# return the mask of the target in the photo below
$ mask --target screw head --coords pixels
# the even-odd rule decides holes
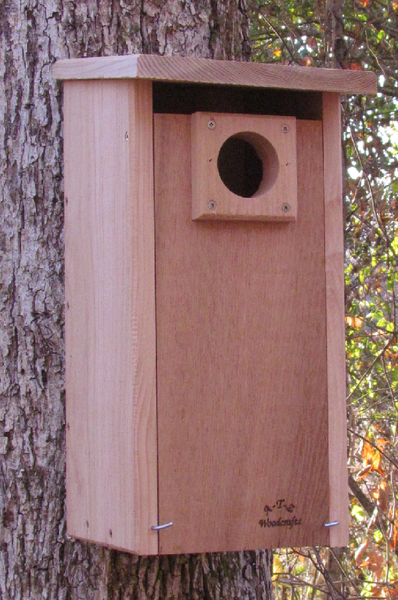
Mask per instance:
[[[215,121],[211,119],[211,120],[208,121],[207,125],[210,130],[214,130],[216,126],[216,125]]]
[[[281,128],[283,133],[288,133],[290,128],[289,127],[287,124],[283,125]]]
[[[285,204],[282,204],[281,208],[282,212],[286,213],[290,211],[291,209],[290,205],[287,203],[283,203]]]
[[[215,204],[217,203],[212,200],[208,202],[208,208],[211,210],[215,210],[217,205]]]
[[[127,132],[126,131],[125,136],[126,141],[130,140],[129,139],[129,133]]]

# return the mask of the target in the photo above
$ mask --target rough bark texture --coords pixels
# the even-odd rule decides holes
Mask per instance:
[[[249,59],[248,22],[244,0],[157,0],[136,2],[127,0],[90,0],[83,2],[60,0],[3,0],[0,4],[0,257],[0,426],[1,477],[0,482],[0,597],[4,599],[58,599],[203,598],[270,598],[270,552],[152,558],[137,557],[74,541],[65,534],[64,478],[65,466],[64,428],[64,344],[62,114],[62,86],[53,79],[50,68],[57,58],[124,54],[137,52],[184,55],[243,60]]]

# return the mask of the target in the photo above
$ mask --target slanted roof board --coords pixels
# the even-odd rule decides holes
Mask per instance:
[[[196,58],[170,57],[151,55],[129,55],[123,56],[100,57],[60,60],[52,67],[55,78],[63,80],[84,79],[147,79],[157,81],[166,81],[267,88],[336,92],[346,94],[373,94],[377,92],[377,78],[374,72],[290,66],[271,64],[224,61]]]

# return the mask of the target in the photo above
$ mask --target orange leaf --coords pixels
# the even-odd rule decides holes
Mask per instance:
[[[354,70],[356,71],[363,70],[363,68],[360,64],[356,63],[351,63],[347,64],[346,68],[350,70]]]
[[[313,61],[313,59],[309,56],[302,58],[299,62],[301,66],[303,66],[308,67],[312,65]]]
[[[372,464],[368,465],[360,471],[357,475],[358,480],[363,480],[369,473],[372,469]]]
[[[375,597],[377,597],[381,595],[382,590],[384,591],[385,588],[383,588],[379,585],[377,584],[375,584],[371,586],[369,592],[370,592],[370,596],[374,598]],[[388,597],[387,595],[386,597]]]
[[[380,581],[383,575],[384,565],[384,558],[381,552],[375,548],[369,552],[367,561],[365,561],[368,568],[375,576],[376,580]]]
[[[381,467],[381,459],[382,457],[380,452],[370,444],[366,441],[362,445],[361,455],[363,459],[365,466],[371,466],[371,470],[374,470],[378,472],[382,475],[385,474]],[[368,436],[366,439],[367,440],[371,439]]]
[[[361,318],[357,317],[346,316],[345,319],[346,322],[348,326],[352,327],[355,329],[361,329],[362,325],[363,325],[363,321]]]
[[[371,561],[370,561],[369,557],[365,559],[362,563],[358,565],[361,568],[367,568],[369,566]]]
[[[377,500],[377,504],[381,511],[385,513],[387,512],[391,489],[390,485],[386,481],[382,481],[374,495]]]
[[[389,588],[383,588],[383,591],[385,591],[386,597],[387,598],[391,597],[393,598],[397,598],[398,596],[398,584],[396,581],[395,583],[389,586]]]
[[[395,518],[393,526],[392,539],[390,542],[390,546],[394,552],[397,548],[398,542],[398,520],[396,519]]]
[[[361,455],[366,465],[371,465],[372,463],[373,455],[375,451],[372,445],[367,442],[369,441],[364,441],[362,445]],[[366,437],[366,440],[369,440],[369,437]]]
[[[378,447],[384,450],[384,448],[388,443],[389,445],[390,441],[384,438],[380,437],[376,439],[376,442],[375,442]]]

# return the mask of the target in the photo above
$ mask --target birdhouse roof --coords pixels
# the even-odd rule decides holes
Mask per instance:
[[[58,60],[53,67],[54,78],[62,80],[120,79],[143,79],[157,81],[238,86],[258,88],[269,88],[314,91],[336,92],[344,94],[375,94],[377,90],[377,75],[371,71],[304,67],[271,64],[213,60],[200,58],[191,58],[150,55],[128,55]]]

